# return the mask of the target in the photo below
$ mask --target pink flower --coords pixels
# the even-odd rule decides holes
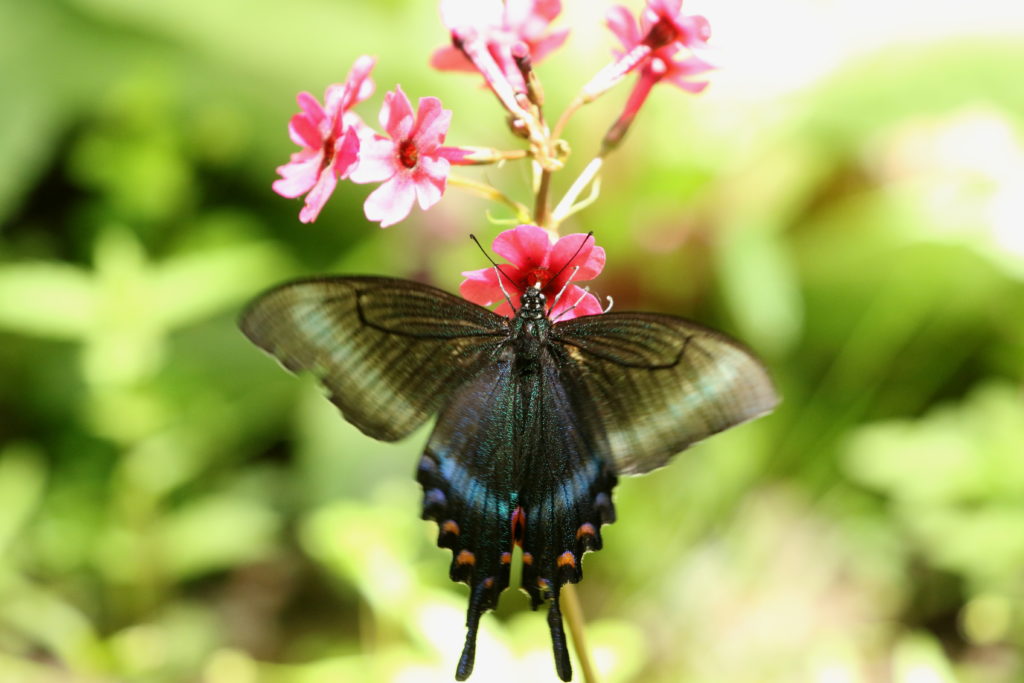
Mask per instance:
[[[516,90],[525,92],[525,82],[511,54],[512,46],[522,41],[527,47],[534,65],[563,44],[569,29],[548,33],[549,25],[561,12],[561,0],[456,0],[442,0],[441,10],[443,22],[457,40],[481,40],[501,70]],[[440,70],[476,71],[478,67],[458,48],[450,45],[437,49],[431,59],[431,65]]]
[[[451,111],[442,108],[440,100],[435,97],[420,97],[418,113],[414,113],[409,100],[399,86],[394,91],[386,93],[379,119],[389,138],[372,132],[362,137],[358,167],[350,175],[355,183],[383,182],[383,184],[371,193],[364,204],[365,216],[372,221],[379,221],[382,227],[387,227],[407,218],[415,199],[424,211],[439,201],[445,189],[451,163],[461,163],[469,154],[461,148],[442,146],[451,121]]]
[[[640,74],[622,113],[605,138],[605,146],[614,146],[624,135],[655,84],[663,80],[691,93],[701,92],[707,85],[707,81],[690,80],[694,76],[714,68],[710,64],[687,52],[681,52],[686,43],[683,39],[654,46],[661,40],[651,40],[651,36],[677,30],[677,25],[683,25],[687,31],[680,30],[681,37],[703,47],[703,38],[708,36],[707,22],[700,16],[663,18],[651,8],[657,6],[663,10],[667,5],[674,5],[677,14],[680,0],[650,0],[638,26],[629,10],[621,6],[612,7],[607,16],[607,25],[623,44],[624,52],[616,53],[621,61],[632,55],[644,55],[630,68],[640,68]]]
[[[681,10],[682,0],[649,0],[641,16],[641,25],[644,43],[655,49],[674,43],[680,43],[690,49],[706,47],[706,42],[710,37],[710,27],[706,19],[699,15],[683,15]]]
[[[638,24],[629,10],[622,6],[614,6],[609,10],[606,21],[609,28],[619,39],[625,48],[623,52],[616,51],[616,61],[600,71],[583,89],[585,100],[591,101],[618,83],[629,73],[638,69],[646,71],[647,83],[639,83],[631,100],[637,102],[633,108],[634,115],[654,83],[666,79],[683,89],[692,92],[700,92],[708,83],[688,80],[691,76],[712,69],[711,65],[694,56],[681,57],[677,56],[682,49],[703,50],[710,35],[710,26],[704,17],[697,15],[682,15],[681,10],[682,0],[648,0]]]
[[[691,76],[713,69],[712,65],[692,55],[679,56],[682,47],[689,46],[683,40],[665,43],[659,47],[653,47],[647,56],[636,65],[656,80],[667,80],[677,86],[690,92],[699,92],[705,88],[707,83],[688,80]],[[616,54],[620,57],[630,53],[638,46],[645,43],[652,30],[650,12],[650,8],[645,10],[639,26],[629,10],[622,6],[614,6],[609,11],[606,19],[608,27],[619,39],[625,51]],[[702,17],[694,16],[687,19],[706,28],[708,22]],[[698,46],[705,46],[702,39]],[[706,29],[701,35],[709,35]]]
[[[493,267],[461,273],[467,278],[460,284],[460,292],[467,300],[486,306],[501,301],[495,312],[509,316],[515,315],[502,290],[503,286],[517,308],[524,289],[539,283],[550,306],[558,296],[558,303],[549,314],[552,319],[563,320],[585,315],[600,314],[602,309],[596,297],[574,284],[566,283],[591,280],[601,272],[605,263],[605,250],[594,245],[592,236],[580,233],[565,236],[553,243],[547,232],[538,226],[526,224],[500,233],[492,243],[493,251],[510,262],[500,266],[504,276],[499,276]]]
[[[302,92],[296,97],[302,112],[293,116],[289,124],[290,138],[304,149],[291,155],[290,162],[275,169],[282,177],[273,183],[273,190],[284,197],[293,198],[306,194],[306,201],[298,216],[305,224],[315,220],[340,179],[349,175],[357,164],[360,145],[358,129],[362,122],[350,108],[373,94],[374,85],[369,76],[376,60],[366,55],[356,60],[344,84],[333,84],[326,89],[323,107],[309,92]]]

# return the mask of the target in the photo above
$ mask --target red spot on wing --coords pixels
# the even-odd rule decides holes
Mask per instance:
[[[526,519],[525,513],[521,507],[517,506],[514,510],[511,517],[511,533],[514,544],[521,546],[525,529]]]

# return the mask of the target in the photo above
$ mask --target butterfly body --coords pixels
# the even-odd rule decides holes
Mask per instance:
[[[769,411],[778,399],[763,367],[749,352],[724,336],[679,318],[645,313],[618,313],[551,321],[540,289],[527,288],[512,320],[426,285],[386,278],[340,277],[301,281],[277,287],[253,302],[241,320],[242,331],[291,370],[309,370],[320,378],[347,419],[373,438],[392,440],[403,437],[436,412],[439,417],[418,465],[417,478],[424,490],[423,516],[439,524],[438,545],[452,549],[451,579],[469,584],[468,633],[455,678],[465,680],[472,671],[480,615],[496,606],[499,595],[508,586],[514,547],[521,546],[522,584],[534,608],[547,601],[556,668],[563,681],[572,676],[559,607],[560,587],[581,580],[583,553],[601,548],[600,527],[616,518],[610,495],[620,473],[648,472],[699,439]]]

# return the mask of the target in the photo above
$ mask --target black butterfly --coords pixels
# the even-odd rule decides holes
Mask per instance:
[[[405,437],[436,412],[440,415],[419,464],[417,478],[424,488],[423,517],[439,523],[438,545],[452,549],[451,579],[470,585],[466,643],[455,676],[463,681],[472,673],[479,616],[494,607],[508,583],[513,546],[522,546],[522,586],[535,607],[550,600],[548,619],[558,675],[567,682],[572,675],[559,606],[561,585],[580,581],[582,554],[602,547],[600,526],[616,519],[610,495],[618,474],[640,474],[665,464],[673,455],[705,437],[769,412],[779,400],[764,367],[741,345],[719,333],[680,318],[650,313],[609,313],[553,322],[545,309],[545,295],[537,288],[526,288],[514,318],[508,318],[433,287],[401,279],[344,276],[302,280],[281,285],[257,298],[243,314],[240,325],[246,335],[292,371],[310,371],[323,382],[346,419],[372,438],[391,441]]]

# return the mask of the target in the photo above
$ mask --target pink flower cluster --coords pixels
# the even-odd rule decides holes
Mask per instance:
[[[691,80],[693,76],[709,71],[713,66],[693,54],[692,50],[703,50],[710,35],[710,26],[704,17],[697,15],[688,16],[681,13],[682,0],[650,0],[638,23],[626,7],[616,6],[610,9],[606,20],[609,28],[622,43],[624,51],[618,52],[620,68],[625,66],[622,75],[634,70],[639,70],[639,77],[619,118],[606,137],[606,143],[617,143],[626,131],[655,84],[665,81],[691,93],[699,93],[707,86],[707,82]]]
[[[315,221],[340,180],[380,184],[364,200],[364,215],[384,228],[406,219],[415,203],[426,211],[439,202],[448,185],[452,166],[531,159],[535,193],[532,211],[486,184],[462,179],[460,186],[514,208],[520,226],[497,235],[493,250],[508,260],[499,272],[491,268],[465,272],[461,290],[466,298],[509,315],[522,292],[538,283],[553,305],[552,316],[565,318],[602,312],[596,297],[574,283],[595,278],[603,268],[606,253],[582,232],[558,238],[558,224],[590,202],[578,200],[582,192],[600,172],[606,154],[619,144],[655,85],[664,81],[692,94],[702,91],[708,83],[696,78],[713,67],[699,56],[710,36],[709,24],[702,16],[682,14],[682,0],[648,0],[636,17],[625,7],[613,6],[605,22],[622,47],[613,51],[613,60],[590,79],[553,128],[544,119],[543,94],[534,66],[564,44],[570,30],[551,28],[563,9],[561,0],[441,0],[441,17],[452,42],[434,52],[430,62],[437,70],[477,71],[506,112],[512,131],[527,142],[526,149],[506,151],[482,147],[452,147],[444,144],[453,116],[436,97],[421,97],[416,110],[400,86],[385,94],[378,118],[380,133],[352,110],[375,92],[370,74],[376,61],[367,55],[357,59],[344,83],[328,86],[322,103],[308,92],[298,94],[299,112],[289,120],[289,137],[301,148],[280,168],[272,189],[288,198],[306,197],[298,217],[304,223]],[[621,112],[605,135],[600,152],[571,185],[553,212],[548,207],[550,175],[563,168],[569,146],[559,137],[567,119],[583,105],[602,95],[635,71],[638,76]]]
[[[306,194],[305,204],[299,216],[302,223],[315,220],[340,179],[348,178],[357,183],[383,183],[367,198],[364,208],[367,218],[387,228],[407,217],[415,200],[424,211],[437,203],[444,191],[451,163],[459,163],[469,155],[468,151],[443,145],[451,120],[451,111],[442,108],[440,100],[434,97],[421,97],[417,114],[400,86],[386,94],[378,120],[387,135],[378,134],[350,109],[373,94],[373,83],[368,76],[375,60],[365,56],[357,60],[345,83],[328,86],[322,107],[315,97],[304,91],[297,96],[302,112],[292,117],[289,127],[292,140],[303,148],[276,170],[282,177],[273,184],[273,190],[286,197],[293,198]]]
[[[524,92],[526,84],[511,52],[518,43],[525,45],[532,60],[537,63],[564,43],[568,35],[568,29],[548,34],[549,25],[561,12],[561,0],[441,0],[442,20],[456,42],[481,41],[503,75],[517,91]],[[476,71],[477,67],[460,48],[450,45],[437,49],[431,60],[431,65],[440,70]]]

